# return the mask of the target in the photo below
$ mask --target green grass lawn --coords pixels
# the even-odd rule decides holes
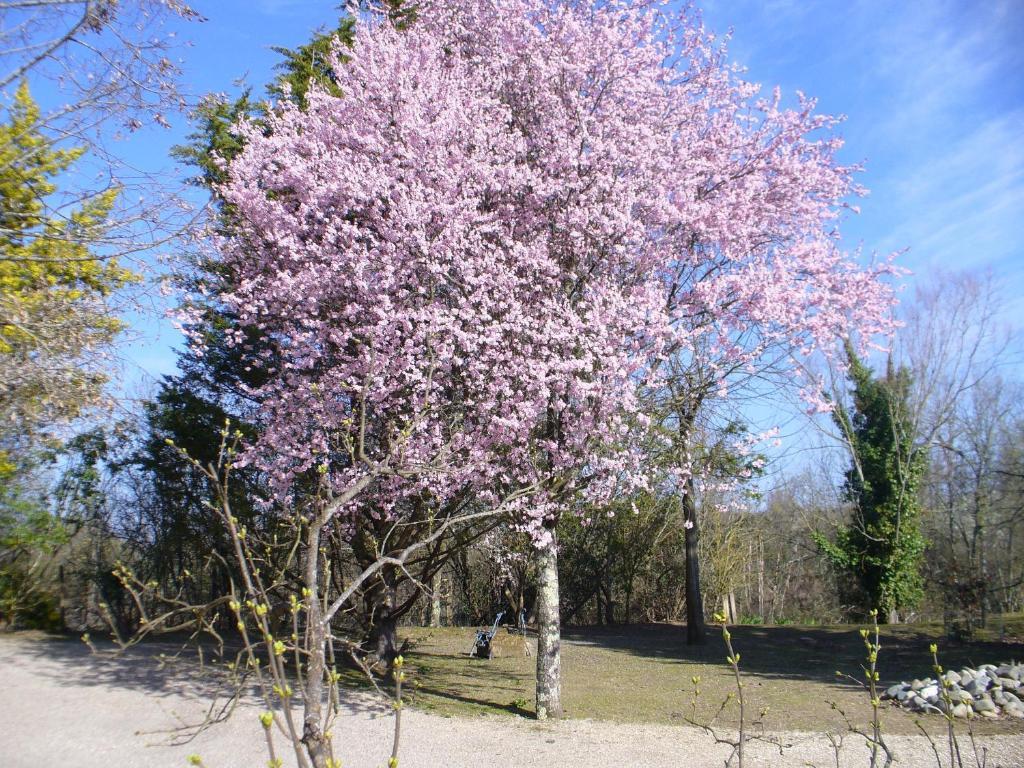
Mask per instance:
[[[567,629],[562,636],[563,699],[567,716],[624,722],[682,723],[693,714],[693,675],[702,678],[695,718],[704,722],[717,711],[725,694],[734,688],[718,628],[711,628],[709,645],[699,649],[685,646],[685,627],[662,624]],[[851,682],[837,677],[836,670],[860,676],[865,649],[857,627],[742,626],[732,628],[734,646],[741,656],[749,714],[769,707],[764,722],[769,730],[819,730],[843,728],[843,716],[829,705],[834,701],[856,724],[864,724],[871,715],[867,695]],[[524,654],[521,642],[511,636],[499,637],[499,656],[487,661],[466,656],[473,643],[474,628],[403,629],[412,646],[406,656],[408,703],[422,709],[450,715],[498,714],[532,716],[535,659]],[[1006,626],[1006,639],[1001,643],[992,631],[980,633],[978,641],[960,646],[942,646],[941,626],[924,624],[883,627],[879,663],[883,686],[932,674],[928,644],[940,642],[940,660],[947,669],[1024,658],[1024,616],[1017,616]],[[890,733],[916,733],[915,715],[884,705],[883,726]],[[981,733],[1024,732],[1024,720],[978,721],[975,729]],[[936,732],[944,725],[936,715],[919,718]],[[735,723],[735,708],[730,706],[718,722]]]

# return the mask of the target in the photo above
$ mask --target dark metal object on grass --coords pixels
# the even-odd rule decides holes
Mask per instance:
[[[501,619],[504,615],[504,611],[498,613],[493,626],[489,629],[483,629],[477,630],[474,646],[470,652],[470,656],[489,659],[492,657],[492,650],[491,643],[498,629]]]

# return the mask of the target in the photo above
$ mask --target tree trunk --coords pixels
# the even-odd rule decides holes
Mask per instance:
[[[727,594],[722,596],[723,610],[727,623],[732,624],[738,623],[738,614],[736,604],[735,591],[731,591]]]
[[[384,614],[379,617],[374,627],[374,638],[377,658],[386,663],[390,669],[391,664],[399,654],[399,650],[397,634],[397,620],[393,615]]]
[[[605,625],[613,625],[612,604],[606,585],[601,585],[596,596],[598,612],[597,614],[598,624]]]
[[[630,576],[627,585],[625,599],[625,622],[627,625],[631,624],[632,618],[632,603],[633,581],[633,576]]]
[[[684,513],[686,618],[687,630],[687,645],[704,645],[707,640],[699,572],[698,552],[699,530],[694,495],[694,486],[691,478],[686,484],[686,490],[682,501]]]
[[[322,619],[319,598],[319,567],[321,522],[313,520],[308,529],[304,566],[304,581],[310,595],[306,602],[308,640],[306,644],[308,651],[304,681],[304,709],[302,742],[315,768],[327,768],[329,755],[328,740],[321,728],[323,717],[324,679],[326,667],[326,638],[327,630]]]
[[[440,591],[441,585],[441,580],[439,576],[435,575],[430,582],[430,606],[429,627],[441,627],[442,604]]]
[[[758,544],[758,614],[764,624],[765,621],[765,572],[764,543],[763,539],[759,535]]]
[[[368,649],[372,649],[372,653],[376,660],[385,664],[387,669],[387,675],[390,676],[393,662],[400,652],[397,635],[397,625],[401,614],[397,609],[397,594],[394,584],[394,577],[387,566],[378,572],[378,578],[363,595],[365,615],[367,619],[363,641],[363,646]]]
[[[551,542],[536,551],[536,557],[538,577],[537,616],[538,637],[536,679],[536,715],[538,720],[562,718],[560,667],[560,635],[559,592],[557,558],[557,541],[553,529]]]

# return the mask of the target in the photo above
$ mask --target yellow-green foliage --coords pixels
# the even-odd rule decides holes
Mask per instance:
[[[23,83],[6,110],[6,120],[0,124],[0,379],[0,419],[23,432],[41,421],[71,418],[96,399],[104,381],[96,366],[83,365],[83,358],[105,348],[122,328],[122,323],[107,308],[105,298],[135,277],[96,246],[104,240],[118,191],[115,187],[83,195],[71,206],[61,197],[58,183],[85,151],[81,148],[57,149],[40,127],[40,110]],[[0,445],[0,473],[9,462]]]

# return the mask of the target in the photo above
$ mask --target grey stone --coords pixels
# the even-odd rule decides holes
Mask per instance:
[[[974,710],[979,713],[992,712],[996,712],[996,707],[991,698],[987,694],[981,696],[974,701],[973,706]]]
[[[989,688],[991,684],[990,679],[985,676],[983,676],[970,680],[964,687],[963,689],[975,696],[982,694]]]
[[[1015,691],[1019,689],[1020,685],[1019,681],[1013,679],[1008,677],[999,677],[996,682],[1005,689]]]
[[[982,664],[977,669],[963,668],[960,672],[948,670],[935,679],[928,677],[890,685],[885,691],[881,698],[896,700],[902,707],[923,713],[948,713],[960,718],[969,717],[972,713],[989,718],[996,718],[1002,713],[1015,718],[1024,718],[1024,664],[1003,664],[997,666],[993,664]]]

